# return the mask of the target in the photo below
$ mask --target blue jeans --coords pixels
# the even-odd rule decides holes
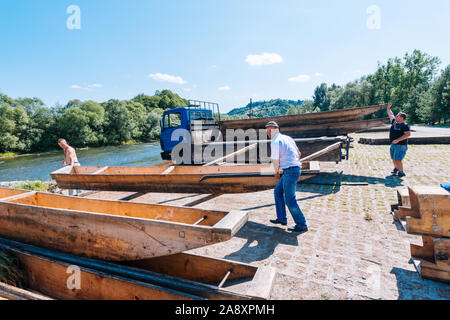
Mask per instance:
[[[297,202],[295,195],[296,190],[296,186],[301,174],[301,171],[299,167],[295,167],[293,168],[285,169],[283,175],[275,188],[274,194],[276,207],[277,219],[282,222],[287,222],[286,211],[286,204],[297,226],[301,228],[307,228],[306,220]]]

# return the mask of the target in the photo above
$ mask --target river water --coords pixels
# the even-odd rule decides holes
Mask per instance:
[[[82,165],[89,166],[150,166],[162,161],[160,154],[161,150],[159,142],[142,144],[103,147],[77,151],[78,159]],[[0,181],[13,181],[38,180],[47,181],[51,180],[50,173],[60,168],[64,155],[61,148],[61,152],[39,155],[35,155],[5,159],[0,159]]]

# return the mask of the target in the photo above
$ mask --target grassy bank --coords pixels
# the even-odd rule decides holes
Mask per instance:
[[[52,192],[56,187],[55,185],[48,182],[36,181],[32,182],[25,182],[14,186],[13,188],[16,189],[20,189],[33,191],[46,192]]]

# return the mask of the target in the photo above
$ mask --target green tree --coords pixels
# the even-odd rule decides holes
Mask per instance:
[[[330,101],[327,97],[327,83],[323,83],[315,89],[313,97],[314,102],[314,106],[320,109],[320,111],[328,111],[330,108]]]
[[[104,132],[107,141],[111,144],[120,144],[124,142],[130,141],[132,137],[132,133],[136,125],[131,114],[127,107],[125,102],[112,99],[102,104],[105,110]]]

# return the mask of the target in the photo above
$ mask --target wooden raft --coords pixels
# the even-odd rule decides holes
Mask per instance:
[[[450,193],[441,187],[433,186],[417,186],[406,189],[402,189],[397,192],[399,202],[398,206],[393,205],[394,213],[394,218],[401,223],[404,229],[411,234],[421,235],[423,244],[422,246],[411,244],[411,255],[416,266],[422,277],[445,282],[450,282],[450,263],[449,259],[450,251]]]

